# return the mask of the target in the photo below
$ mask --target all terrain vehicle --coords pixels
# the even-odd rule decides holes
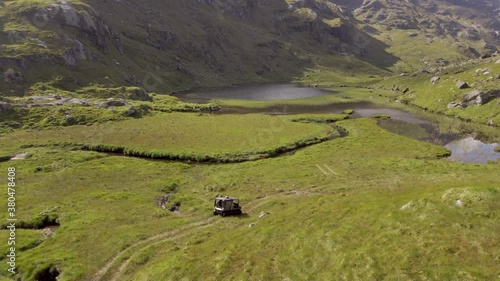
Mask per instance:
[[[228,216],[229,215],[241,215],[242,213],[241,207],[240,207],[239,203],[239,199],[237,198],[225,196],[226,197],[216,197],[214,203],[214,212],[213,210],[214,215]]]

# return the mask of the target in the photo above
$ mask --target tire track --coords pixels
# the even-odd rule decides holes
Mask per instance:
[[[120,258],[124,257],[127,252],[133,251],[126,259],[122,261],[117,270],[111,277],[110,281],[114,281],[121,280],[122,275],[134,256],[152,246],[182,238],[194,232],[194,231],[214,225],[223,221],[223,220],[214,221],[218,217],[213,217],[200,221],[191,223],[180,229],[168,231],[137,242],[133,244],[121,251],[95,274],[92,281],[101,281],[107,279],[103,279],[108,272],[117,262]],[[252,212],[268,199],[280,197],[284,197],[297,196],[305,194],[322,194],[321,192],[295,191],[282,191],[276,193],[270,194],[252,201],[246,204],[247,210],[245,213]]]

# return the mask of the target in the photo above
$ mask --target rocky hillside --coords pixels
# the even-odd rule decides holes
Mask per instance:
[[[8,87],[1,87],[11,94],[22,95],[33,82],[50,81],[67,89],[79,88],[90,83],[113,86],[128,84],[143,87],[150,91],[178,90],[187,88],[257,81],[290,80],[307,68],[315,67],[319,58],[335,56],[339,53],[349,53],[364,59],[368,45],[358,44],[369,37],[356,28],[351,12],[328,1],[300,1],[293,4],[275,0],[264,1],[246,0],[242,1],[176,0],[170,2],[150,0],[146,1],[128,0],[117,1],[71,0],[48,1],[36,0],[16,1],[3,1],[0,16],[3,30],[0,34],[0,60],[2,73],[9,72],[14,79],[5,77]],[[383,54],[383,44],[370,43]]]
[[[489,8],[484,1],[406,1],[282,0],[170,0],[129,0],[113,1],[91,0],[2,0],[0,4],[0,70],[4,75],[0,90],[3,95],[27,95],[34,83],[43,82],[67,90],[74,90],[93,84],[106,87],[137,86],[156,92],[176,91],[190,88],[256,82],[284,80],[289,81],[309,70],[320,67],[341,70],[351,69],[350,75],[362,73],[373,75],[389,70],[420,68],[480,56],[486,52],[494,52],[499,44],[498,25],[498,5]],[[430,55],[416,57],[412,48],[404,49],[406,45],[416,46]],[[442,47],[451,44],[453,52]]]
[[[367,0],[354,11],[355,17],[365,24],[364,29],[391,46],[390,51],[402,59],[401,69],[422,68],[437,66],[445,66],[451,63],[460,62],[466,59],[474,59],[494,53],[500,45],[500,21],[498,17],[500,10],[500,3],[496,1],[468,1],[464,0],[430,1],[417,0],[407,1],[383,0]]]

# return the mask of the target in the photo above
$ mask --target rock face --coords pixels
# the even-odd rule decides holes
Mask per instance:
[[[469,88],[469,86],[466,82],[462,81],[458,81],[456,84],[456,87],[459,89],[464,89]]]
[[[478,105],[476,106],[482,105],[496,98],[500,97],[500,90],[496,89],[497,90],[491,90],[484,92],[479,90],[475,90],[465,94],[462,99],[461,105],[465,108],[466,107],[473,105]]]
[[[99,16],[91,9],[84,9],[83,7],[74,5],[74,4],[64,0],[60,0],[59,3],[49,5],[49,7],[35,11],[35,17],[41,21],[41,23],[45,22],[49,22],[75,28],[81,31],[92,40],[94,44],[101,50],[106,51],[107,49],[107,41],[113,37],[113,31],[106,23],[103,18]]]
[[[111,98],[107,100],[105,104],[107,106],[124,106],[126,105],[126,101],[122,99],[116,99],[116,100],[112,98]]]
[[[127,109],[124,113],[125,116],[129,117],[134,115],[137,111],[137,109],[133,106],[131,106],[131,107]]]

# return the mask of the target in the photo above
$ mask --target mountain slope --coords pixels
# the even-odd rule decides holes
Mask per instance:
[[[60,85],[71,90],[90,83],[118,85],[131,84],[142,86],[151,91],[177,90],[186,88],[262,81],[291,80],[306,68],[314,67],[321,58],[337,59],[341,62],[329,62],[329,67],[343,68],[344,61],[338,53],[348,53],[370,60],[365,54],[368,45],[359,44],[360,40],[370,42],[371,48],[388,59],[385,65],[368,66],[359,59],[347,63],[361,65],[358,71],[376,72],[379,66],[385,67],[395,62],[396,58],[384,52],[385,45],[370,39],[354,25],[352,15],[329,1],[303,1],[290,5],[283,1],[168,1],[145,1],[127,0],[116,2],[87,0],[83,1],[4,1],[0,20],[3,30],[0,40],[4,47],[0,51],[1,71],[12,68],[20,73],[20,89],[15,89],[17,94],[22,94],[22,89],[37,81],[48,81],[58,76],[62,77]],[[51,65],[50,70],[46,69],[47,64]]]
[[[3,95],[25,95],[36,82],[50,82],[57,87],[72,90],[96,83],[105,87],[128,85],[140,86],[154,92],[178,91],[191,88],[271,81],[291,81],[312,69],[330,69],[339,77],[365,74],[375,76],[392,71],[410,71],[463,61],[496,50],[499,44],[498,4],[486,1],[402,1],[380,0],[352,1],[336,0],[268,1],[246,0],[191,0],[187,1],[133,0],[109,1],[87,0],[3,0],[0,5],[0,71],[14,73],[14,79],[5,79],[0,88]]]

